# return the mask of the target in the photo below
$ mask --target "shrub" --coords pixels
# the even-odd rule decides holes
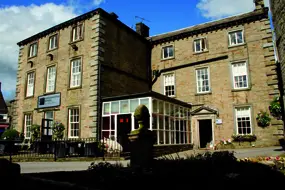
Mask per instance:
[[[257,122],[260,127],[265,127],[269,126],[269,125],[271,121],[271,119],[268,113],[266,112],[261,111],[261,112],[258,113],[256,118]]]
[[[233,141],[238,142],[252,142],[256,141],[257,137],[254,135],[232,135]]]
[[[17,130],[13,129],[9,129],[5,130],[1,137],[1,139],[8,140],[14,140],[18,139],[20,134]]]
[[[33,124],[31,128],[31,135],[32,139],[30,140],[34,141],[38,140],[40,137],[40,125],[34,124]]]
[[[280,119],[280,118],[282,114],[282,110],[281,105],[279,99],[279,97],[275,97],[271,103],[270,102],[269,110],[272,116],[276,117],[276,118]]]
[[[52,128],[53,134],[53,138],[56,139],[62,139],[64,135],[64,131],[65,129],[64,125],[60,122],[55,122]]]

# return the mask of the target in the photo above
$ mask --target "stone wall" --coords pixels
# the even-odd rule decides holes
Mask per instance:
[[[285,42],[285,1],[283,0],[271,0],[270,3],[272,15],[273,25],[274,26],[275,38],[276,52],[277,56],[280,66],[281,73],[280,73],[282,81],[280,84],[282,86],[281,89],[281,96],[283,97],[283,105],[285,100],[285,95],[284,97],[285,91]],[[283,106],[283,110],[284,109],[284,105]]]
[[[152,52],[152,70],[159,70],[194,63],[192,65],[172,71],[175,75],[176,98],[189,103],[203,105],[207,105],[219,110],[219,117],[224,122],[220,125],[214,126],[214,138],[216,142],[223,138],[228,139],[235,131],[234,122],[234,107],[241,105],[248,105],[252,107],[252,118],[253,132],[257,135],[258,141],[262,141],[263,144],[275,144],[280,135],[276,125],[263,129],[257,126],[256,119],[257,113],[262,110],[268,112],[268,107],[274,96],[279,96],[277,75],[276,74],[276,65],[274,59],[274,52],[272,40],[272,33],[270,27],[270,22],[268,18],[264,18],[254,22],[246,23],[210,32],[183,38],[172,41],[154,45]],[[239,91],[233,90],[232,84],[230,64],[239,61],[246,61],[248,65],[250,89]],[[197,94],[196,89],[196,76],[195,69],[204,67],[209,67],[211,92],[206,94]],[[233,47],[228,47],[228,32],[233,30],[244,29],[245,44]],[[194,53],[193,48],[193,40],[202,37],[207,37],[208,51],[201,53]],[[161,51],[162,47],[170,44],[174,45],[175,51],[175,59],[161,60]],[[153,86],[153,90],[163,94],[163,72]],[[208,60],[221,57],[221,59],[214,61],[206,61]],[[205,61],[201,64],[194,64],[200,61]],[[194,128],[196,124],[192,122]],[[226,58],[221,56],[228,56]]]

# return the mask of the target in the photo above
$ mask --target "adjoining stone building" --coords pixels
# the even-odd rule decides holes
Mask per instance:
[[[2,93],[1,88],[1,81],[0,84],[0,138],[2,134],[9,126],[8,109]]]
[[[62,122],[66,128],[66,132],[64,136],[68,138],[77,138],[98,137],[100,128],[98,127],[100,122],[102,106],[100,97],[109,96],[117,96],[121,95],[145,92],[150,90],[151,71],[150,60],[150,51],[149,42],[142,35],[147,35],[141,30],[141,35],[134,31],[118,20],[118,16],[113,13],[108,13],[101,9],[96,9],[41,32],[18,43],[20,49],[19,53],[16,94],[16,110],[13,117],[13,125],[29,139],[31,136],[31,124],[37,124],[41,125],[45,128],[50,128],[54,121]],[[50,129],[45,131],[50,133]]]
[[[285,119],[284,115],[285,111],[284,105],[285,99],[285,49],[285,1],[283,0],[270,0],[270,5],[272,16],[273,23],[275,36],[275,41],[276,51],[277,63],[280,67],[280,85],[281,89],[280,94],[281,92],[281,97],[283,97],[283,122]]]
[[[153,83],[153,90],[171,97],[193,104],[191,122],[193,133],[194,145],[197,147],[205,147],[209,142],[216,143],[224,139],[230,139],[233,134],[248,135],[257,135],[256,146],[273,145],[278,143],[278,139],[282,136],[282,121],[273,119],[270,126],[265,128],[259,127],[256,120],[257,114],[261,111],[267,111],[269,114],[268,106],[275,96],[279,96],[278,84],[274,54],[274,47],[272,41],[272,32],[270,28],[270,21],[268,15],[268,8],[264,6],[263,0],[255,0],[255,10],[251,12],[227,18],[150,37],[149,39],[152,45],[152,69],[155,76]]]
[[[151,112],[150,127],[157,135],[157,144],[194,144],[197,148],[202,148],[229,138],[234,134],[245,135],[257,135],[256,146],[275,145],[283,132],[278,129],[282,125],[282,121],[272,120],[271,126],[264,128],[257,126],[256,117],[260,111],[268,111],[269,104],[275,96],[279,96],[278,83],[270,23],[268,16],[268,10],[262,0],[255,0],[256,9],[251,12],[155,36],[149,37],[149,28],[143,23],[136,24],[136,32],[119,21],[117,15],[113,13],[108,13],[101,9],[94,10],[39,33],[18,43],[20,47],[15,106],[15,111],[13,115],[13,125],[29,139],[32,124],[40,124],[44,128],[49,128],[55,120],[61,122],[66,126],[65,138],[72,138],[101,137],[116,138],[123,131],[125,137],[130,130],[134,130],[137,126],[132,113],[137,104],[146,104]]]

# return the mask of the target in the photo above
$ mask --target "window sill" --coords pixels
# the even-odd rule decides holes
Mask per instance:
[[[35,56],[29,57],[28,56],[28,60],[32,59],[38,56],[36,54]]]
[[[162,58],[161,61],[165,61],[175,59],[175,57],[172,57],[168,58]]]
[[[212,94],[211,90],[210,92],[196,93],[195,96],[206,95],[211,95]]]
[[[33,96],[29,96],[24,98],[25,99],[30,99],[34,98],[34,94]]]
[[[203,54],[204,53],[208,53],[210,51],[208,50],[205,51],[197,52],[192,53],[195,55]]]
[[[46,95],[55,94],[55,91],[51,91],[53,92],[46,92],[42,94]]]
[[[81,85],[77,87],[70,87],[67,89],[68,91],[71,90],[81,89],[83,87]]]
[[[48,53],[49,53],[58,49],[58,47],[55,48],[51,49],[49,49],[45,52]]]
[[[241,44],[233,45],[229,45],[228,48],[233,48],[241,46],[245,46],[246,44],[247,43],[243,43]]]
[[[250,91],[251,89],[251,87],[247,87],[249,88],[236,89],[232,89],[231,91],[233,92],[246,91]]]
[[[72,41],[68,44],[71,45],[84,40],[83,38],[75,41]]]

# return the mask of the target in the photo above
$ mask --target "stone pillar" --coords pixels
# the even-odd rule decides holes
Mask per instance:
[[[154,136],[152,131],[148,130],[149,126],[150,126],[149,119],[150,116],[148,108],[144,105],[139,105],[136,109],[134,115],[139,124],[139,129],[132,131],[130,135],[129,133],[130,146],[131,150],[130,157],[130,161],[131,167],[146,168],[150,167],[152,163],[153,159],[153,154]]]

